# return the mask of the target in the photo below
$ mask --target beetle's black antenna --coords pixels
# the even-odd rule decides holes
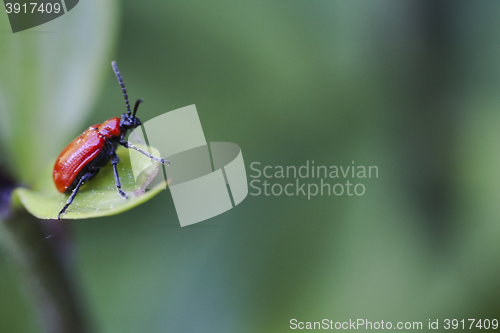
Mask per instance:
[[[135,118],[136,114],[139,104],[143,102],[143,100],[142,99],[138,99],[135,104],[133,112],[133,118]]]
[[[131,112],[129,104],[128,95],[122,78],[119,70],[117,66],[116,61],[112,61],[112,66],[115,74],[118,80],[123,92],[126,104],[128,114],[131,114]]]

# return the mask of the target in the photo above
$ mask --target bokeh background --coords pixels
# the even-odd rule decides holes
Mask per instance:
[[[365,180],[366,192],[363,197],[324,197],[250,196],[234,209],[202,223],[180,229],[169,191],[128,212],[110,217],[70,222],[72,243],[66,254],[73,260],[74,274],[96,332],[286,332],[293,317],[300,321],[367,319],[371,321],[422,321],[425,328],[429,319],[499,318],[500,308],[500,93],[500,1],[335,1],[331,0],[173,1],[81,1],[69,14],[39,27],[12,35],[4,14],[0,16],[0,67],[1,149],[0,164],[27,185],[36,174],[37,168],[53,161],[69,140],[88,126],[124,112],[124,102],[109,62],[117,60],[132,100],[144,98],[139,114],[143,122],[165,112],[195,103],[208,141],[229,141],[240,145],[246,165],[258,160],[263,165],[302,165],[314,159],[316,165],[378,165],[380,178]],[[14,273],[0,256],[0,332],[37,332],[36,320]],[[23,163],[32,155],[32,163]]]

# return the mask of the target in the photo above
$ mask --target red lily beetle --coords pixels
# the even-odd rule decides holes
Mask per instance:
[[[91,126],[69,144],[66,147],[61,153],[55,163],[53,170],[53,180],[58,191],[62,193],[71,193],[66,205],[62,208],[58,215],[59,220],[73,201],[79,190],[82,184],[92,179],[97,175],[101,168],[111,162],[114,172],[116,186],[121,196],[126,199],[128,198],[127,194],[122,190],[117,168],[119,162],[119,158],[116,152],[118,144],[138,151],[153,160],[164,164],[169,162],[161,158],[156,157],[124,140],[128,130],[132,130],[142,124],[136,114],[138,107],[142,100],[138,98],[132,114],[130,109],[127,92],[122,78],[115,61],[113,61],[112,66],[115,74],[122,89],[127,107],[127,112],[121,115],[121,118],[115,117],[105,121],[104,123]]]

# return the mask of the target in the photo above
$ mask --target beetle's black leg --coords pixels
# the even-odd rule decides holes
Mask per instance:
[[[91,178],[95,174],[91,172],[90,172],[82,176],[82,177],[72,192],[72,193],[68,199],[66,204],[61,210],[58,215],[58,220],[61,220],[61,215],[64,214],[68,207],[70,206],[78,192],[81,185],[86,181]]]
[[[162,158],[160,158],[156,157],[145,151],[135,146],[131,143],[127,141],[120,141],[119,143],[122,145],[126,148],[130,148],[135,150],[141,153],[147,157],[157,162],[161,162],[159,163],[170,165],[170,162]]]
[[[128,199],[128,197],[126,193],[121,189],[121,184],[118,173],[117,166],[119,162],[119,157],[113,150],[111,154],[112,159],[113,160],[111,160],[114,172],[115,182],[117,188],[119,192],[123,198]]]

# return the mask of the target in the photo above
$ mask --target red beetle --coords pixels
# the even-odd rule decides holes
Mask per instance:
[[[115,117],[105,121],[101,124],[97,124],[90,127],[68,145],[61,153],[55,163],[53,170],[53,180],[58,191],[62,193],[71,193],[66,205],[62,208],[58,215],[58,219],[65,213],[67,209],[73,201],[81,186],[81,185],[95,177],[102,168],[111,161],[114,172],[116,187],[123,198],[127,199],[127,194],[122,190],[117,168],[119,162],[119,158],[116,151],[118,144],[122,145],[127,148],[131,148],[136,150],[153,160],[165,164],[170,164],[166,160],[156,157],[124,140],[128,130],[134,129],[142,124],[136,116],[137,109],[142,100],[138,99],[136,102],[133,113],[131,113],[126,89],[115,61],[113,61],[112,66],[123,92],[127,108],[127,112],[121,115],[121,118]]]

